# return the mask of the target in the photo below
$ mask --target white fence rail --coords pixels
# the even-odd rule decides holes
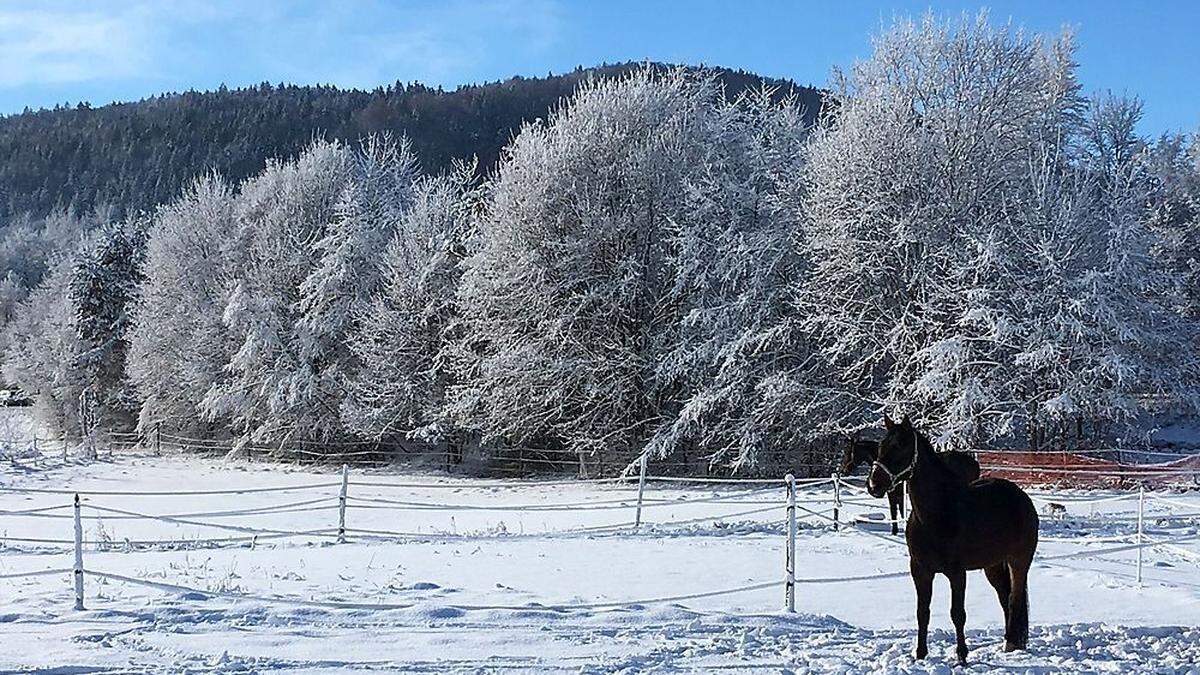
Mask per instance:
[[[73,566],[0,575],[0,581],[68,573],[72,575],[76,609],[84,608],[84,578],[91,576],[200,597],[214,597],[320,607],[360,609],[393,609],[410,605],[329,602],[277,596],[211,591],[126,576],[84,566],[86,548],[129,551],[200,546],[254,545],[271,540],[306,539],[344,544],[353,541],[472,540],[636,534],[646,525],[677,526],[780,512],[785,534],[784,579],[698,593],[614,602],[565,603],[548,607],[600,608],[721,596],[784,586],[784,609],[795,612],[797,586],[856,582],[906,577],[908,570],[836,577],[797,577],[796,537],[799,518],[809,518],[902,547],[904,539],[872,530],[859,522],[842,520],[842,509],[848,505],[879,506],[873,502],[842,498],[843,491],[862,492],[862,487],[836,474],[828,479],[798,480],[789,474],[782,480],[735,481],[750,489],[732,491],[729,479],[693,479],[646,475],[643,464],[637,476],[603,481],[636,485],[636,493],[621,498],[552,503],[502,504],[475,504],[354,495],[355,487],[369,487],[373,490],[488,490],[579,483],[575,481],[508,483],[469,483],[397,482],[368,477],[355,480],[344,466],[339,481],[214,490],[137,491],[4,487],[0,491],[27,494],[73,495],[73,502],[26,509],[0,510],[0,519],[26,517],[73,521],[72,538],[0,537],[0,545],[35,544],[71,548]],[[1200,505],[1140,490],[1134,492],[1091,498],[1067,495],[1049,497],[1032,492],[1036,502],[1090,506],[1137,500],[1136,517],[1105,514],[1073,517],[1112,523],[1136,522],[1134,532],[1082,541],[1069,538],[1043,537],[1046,542],[1085,544],[1081,551],[1037,557],[1048,564],[1129,551],[1137,551],[1137,584],[1142,584],[1143,551],[1157,547],[1200,558],[1199,554],[1178,545],[1200,540],[1197,531],[1170,538],[1150,537],[1145,530],[1148,518],[1160,523],[1200,517]],[[529,533],[439,534],[353,527],[356,509],[381,509],[400,513],[413,510],[521,512],[529,513],[598,511],[628,513],[632,518],[622,523]],[[313,492],[328,494],[267,505],[233,509],[154,513],[101,503],[94,499]],[[155,521],[231,532],[229,536],[191,539],[85,540],[83,522],[90,519]],[[329,528],[292,530],[213,521],[219,519],[330,510]],[[697,504],[739,505],[753,507],[729,513],[647,524],[642,517],[646,510]],[[668,481],[683,485],[720,485],[723,489],[710,495],[678,499],[655,498],[647,484]],[[1169,511],[1148,516],[1145,507],[1149,500]],[[1115,544],[1097,549],[1088,546],[1099,542]],[[814,492],[813,488],[830,488],[832,493]],[[489,605],[488,609],[523,609]],[[485,608],[465,605],[461,609]]]

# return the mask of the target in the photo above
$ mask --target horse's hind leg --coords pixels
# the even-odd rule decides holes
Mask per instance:
[[[965,637],[965,622],[966,618],[965,605],[966,570],[955,570],[946,572],[951,588],[951,607],[950,614],[956,631],[957,649],[957,656],[960,663],[965,664],[968,653]]]
[[[932,596],[933,573],[926,570],[915,561],[910,559],[910,571],[915,586],[917,603],[916,612],[918,631],[915,657],[919,660],[925,658],[928,652],[927,643],[928,626],[930,615],[930,604]]]
[[[995,589],[1004,615],[1005,635],[1006,642],[1011,640],[1010,623],[1010,610],[1009,606],[1011,591],[1011,581],[1007,565],[1002,563],[983,569],[989,582]]]
[[[1027,579],[1029,566],[1029,562],[1017,562],[1009,565],[1009,569],[1011,581],[1011,590],[1009,604],[1009,618],[1005,650],[1010,651],[1027,649],[1029,631]]]

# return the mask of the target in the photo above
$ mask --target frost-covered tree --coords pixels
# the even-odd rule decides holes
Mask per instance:
[[[686,217],[685,178],[694,174],[705,152],[717,90],[712,82],[677,71],[659,75],[648,69],[621,79],[588,83],[546,122],[528,124],[507,150],[491,189],[491,202],[479,228],[477,250],[467,262],[460,297],[464,328],[464,352],[475,355],[454,395],[458,418],[481,429],[485,437],[519,443],[534,441],[567,447],[584,458],[601,453],[626,461],[639,451],[660,418],[665,393],[655,376],[678,312],[671,300],[670,235]]]
[[[478,198],[474,163],[460,165],[449,175],[425,178],[415,183],[410,207],[400,218],[382,257],[382,280],[371,300],[356,309],[356,326],[348,345],[358,363],[368,365],[358,369],[347,382],[347,396],[342,402],[342,415],[346,425],[365,438],[436,443],[458,443],[461,439],[454,438],[457,427],[447,414],[446,392],[455,379],[451,346],[458,318],[457,291],[473,210]]]
[[[1164,397],[1191,398],[1192,369],[1181,337],[1189,332],[1169,311],[1170,284],[1154,257],[1157,244],[1147,221],[1148,185],[1140,158],[1144,144],[1134,133],[1139,107],[1110,97],[1097,98],[1087,111],[1077,92],[1069,35],[1050,42],[979,18],[954,24],[904,22],[878,40],[873,58],[856,66],[835,93],[835,105],[809,148],[804,215],[808,220],[806,246],[813,266],[800,291],[806,325],[840,378],[840,397],[860,408],[832,421],[847,426],[879,407],[896,406],[918,414],[934,429],[940,445],[962,447],[997,438],[1042,433],[1046,424],[1123,423],[1150,401]]]
[[[298,399],[292,409],[304,407],[317,412],[303,415],[308,437],[329,440],[343,434],[341,411],[349,394],[348,387],[364,363],[350,350],[350,338],[371,299],[379,294],[384,284],[381,253],[396,234],[406,211],[411,208],[418,163],[406,139],[372,136],[352,156],[351,174],[335,207],[333,221],[312,248],[319,261],[301,285],[297,330],[297,347],[301,366],[296,372],[291,387]],[[369,377],[376,374],[376,363],[365,361]]]
[[[76,436],[92,432],[97,428],[129,428],[132,424],[135,398],[124,375],[132,311],[141,280],[141,267],[145,246],[145,224],[138,219],[104,225],[87,237],[71,255],[57,258],[40,286],[18,307],[10,331],[11,342],[5,356],[5,377],[33,395],[39,416],[54,429]]]
[[[235,349],[221,380],[213,385],[201,403],[206,415],[214,419],[229,419],[236,432],[247,440],[278,443],[314,438],[313,429],[320,429],[327,419],[336,419],[339,412],[314,393],[311,373],[322,365],[302,357],[296,326],[301,317],[301,287],[316,265],[313,246],[325,236],[351,175],[352,158],[350,149],[339,143],[316,141],[300,156],[288,162],[271,161],[261,175],[244,183],[235,205],[236,225],[229,242],[233,283],[222,315]]]
[[[139,426],[144,433],[161,424],[167,431],[206,438],[228,434],[227,425],[205,419],[200,405],[210,388],[219,381],[232,352],[232,342],[222,319],[232,280],[227,239],[235,230],[234,191],[221,177],[213,174],[196,179],[178,200],[157,210],[150,228],[143,281],[130,340],[128,373],[140,399]]]
[[[1159,240],[1158,256],[1171,272],[1175,282],[1175,305],[1182,314],[1191,319],[1200,320],[1200,145],[1195,134],[1190,137],[1175,135],[1164,137],[1147,149],[1142,159],[1146,163],[1152,189],[1150,202],[1151,208],[1150,223]],[[1200,337],[1196,347],[1200,350]]]
[[[75,328],[76,315],[70,299],[71,260],[65,257],[52,262],[45,278],[16,309],[8,328],[8,344],[4,356],[3,369],[5,380],[19,387],[32,397],[36,416],[50,428],[60,433],[68,433],[77,438],[79,434],[78,406],[80,398],[87,385],[83,372],[74,365],[76,356],[84,350]]]
[[[1175,271],[1160,258],[1161,241],[1153,226],[1154,178],[1145,154],[1146,144],[1134,132],[1141,112],[1139,102],[1105,95],[1093,100],[1081,130],[1079,162],[1068,171],[1045,177],[1041,199],[1027,211],[1041,220],[1027,222],[1027,257],[1035,273],[1025,275],[1022,347],[1015,356],[1031,445],[1051,442],[1061,446],[1095,440],[1111,425],[1119,429],[1147,410],[1196,410],[1200,372],[1192,338],[1197,327],[1175,307]]]
[[[143,276],[142,265],[145,256],[147,223],[142,219],[135,218],[100,228],[86,243],[74,262],[68,293],[75,317],[74,326],[80,349],[72,364],[86,382],[88,390],[81,405],[86,408],[94,407],[95,420],[101,427],[131,428],[136,410],[135,397],[126,378],[126,367],[133,312]]]
[[[829,112],[809,147],[803,217],[807,220],[806,249],[813,265],[799,292],[806,330],[820,343],[839,380],[834,391],[818,403],[835,412],[832,424],[851,428],[883,405],[901,405],[932,423],[942,444],[967,444],[979,439],[983,422],[1009,414],[1002,353],[1012,331],[1010,299],[1020,261],[1014,257],[1011,214],[1025,205],[1029,162],[1059,155],[1080,109],[1069,35],[1050,42],[1007,27],[994,27],[983,16],[947,25],[928,17],[919,23],[902,22],[876,41],[874,57],[855,66],[835,90]]]
[[[65,210],[56,210],[43,219],[36,219],[25,216],[12,219],[4,225],[0,243],[0,273],[4,276],[0,282],[0,354],[6,349],[9,332],[6,327],[14,317],[19,306],[42,281],[56,261],[77,249],[84,235],[108,220],[108,209],[101,209],[91,214],[81,215]]]
[[[771,399],[772,382],[787,370],[783,363],[793,361],[791,336],[786,324],[791,309],[786,290],[802,269],[794,235],[797,225],[788,206],[793,196],[787,193],[802,171],[801,152],[806,130],[803,111],[791,100],[775,102],[771,91],[763,90],[723,104],[716,111],[706,159],[696,172],[684,180],[685,219],[679,220],[673,238],[671,302],[679,308],[671,343],[663,356],[655,377],[674,388],[678,402],[664,410],[664,420],[651,441],[648,451],[660,455],[689,450],[711,462],[756,463],[763,449],[780,449],[804,424],[780,411]]]

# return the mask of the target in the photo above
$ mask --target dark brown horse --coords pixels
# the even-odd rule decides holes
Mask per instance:
[[[964,635],[965,615],[964,601],[967,570],[982,569],[996,591],[1005,617],[1005,651],[1025,649],[1028,641],[1028,610],[1027,577],[1038,542],[1038,517],[1032,501],[1017,485],[1002,479],[989,478],[965,483],[938,458],[927,438],[916,431],[907,418],[898,424],[885,417],[886,433],[868,478],[868,492],[880,498],[898,483],[908,481],[912,511],[905,530],[910,556],[910,571],[916,589],[918,634],[915,658],[922,659],[928,654],[927,636],[933,577],[941,572],[951,584],[951,617],[956,629],[958,660],[965,663],[968,652]]]
[[[877,459],[879,442],[852,438],[840,464],[840,475],[850,475],[859,465],[872,463]],[[969,483],[978,479],[980,475],[980,466],[974,458],[965,453],[951,451],[938,453],[938,458],[964,482]],[[904,481],[900,481],[887,494],[890,517],[892,524],[892,534],[898,534],[898,523],[905,515],[904,499],[905,491]]]
[[[878,441],[860,440],[852,438],[843,456],[839,469],[840,474],[844,476],[851,475],[856,468],[864,463],[869,465],[875,461],[878,453]],[[905,515],[904,497],[905,493],[904,483],[900,483],[887,493],[892,534],[898,534],[898,523]]]

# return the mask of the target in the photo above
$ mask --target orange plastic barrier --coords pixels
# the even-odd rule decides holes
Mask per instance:
[[[985,476],[1004,478],[1023,485],[1050,485],[1085,488],[1094,487],[1125,487],[1139,483],[1154,484],[1200,484],[1200,455],[1192,455],[1168,462],[1149,464],[1124,463],[1069,452],[981,451],[975,453]]]

